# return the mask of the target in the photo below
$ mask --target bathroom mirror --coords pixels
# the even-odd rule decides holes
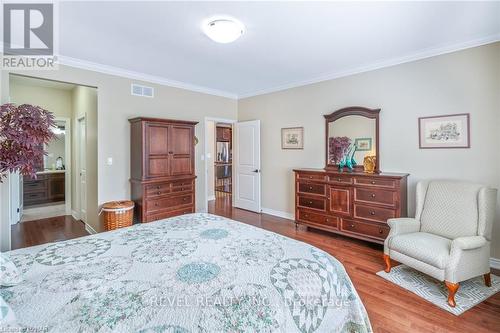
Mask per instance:
[[[51,129],[54,134],[54,138],[45,146],[45,150],[48,154],[44,156],[44,163],[42,171],[49,170],[65,170],[66,166],[66,158],[65,154],[66,140],[66,125],[65,121],[60,121],[56,120],[56,125]]]
[[[347,160],[353,165],[353,171],[364,172],[363,163],[366,157],[375,162],[373,168],[373,172],[380,173],[379,166],[380,155],[379,148],[379,115],[380,109],[372,109],[361,107],[347,107],[324,116],[326,121],[326,165],[325,169],[336,169],[345,164]]]

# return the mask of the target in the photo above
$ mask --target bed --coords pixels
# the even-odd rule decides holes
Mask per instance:
[[[366,311],[341,263],[324,251],[304,243],[258,228],[222,217],[209,214],[190,214],[151,223],[135,225],[131,227],[70,240],[12,251],[8,253],[16,265],[24,273],[24,281],[16,286],[0,289],[1,296],[8,303],[15,314],[18,326],[29,329],[47,332],[306,332],[372,332]]]

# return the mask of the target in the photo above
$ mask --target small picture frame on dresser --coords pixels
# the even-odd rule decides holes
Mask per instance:
[[[457,114],[425,117],[421,117],[418,119],[419,135],[419,149],[426,149],[449,148],[470,148],[470,116],[467,112],[466,114]]]

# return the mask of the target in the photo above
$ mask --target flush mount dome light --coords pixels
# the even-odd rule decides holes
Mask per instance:
[[[211,39],[216,42],[221,43],[229,43],[233,42],[239,38],[244,32],[245,27],[242,23],[235,19],[229,18],[221,18],[217,19],[210,19],[204,22],[202,28],[205,34]]]

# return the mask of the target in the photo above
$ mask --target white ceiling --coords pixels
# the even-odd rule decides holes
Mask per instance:
[[[500,2],[299,2],[62,2],[60,6],[60,51],[62,63],[105,71],[220,95],[238,98],[328,79],[500,40]],[[236,42],[229,44],[218,44],[208,39],[201,31],[200,24],[206,18],[222,14],[236,17],[246,25],[246,33]]]

